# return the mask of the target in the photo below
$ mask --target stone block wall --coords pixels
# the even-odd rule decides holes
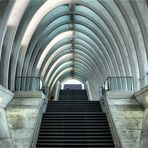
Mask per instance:
[[[132,100],[131,97],[133,93],[134,92],[107,92],[107,96],[106,97],[109,108],[108,108],[111,114],[113,122],[114,122],[116,132],[117,132],[118,137],[120,140],[122,147],[123,148],[141,148],[139,147],[141,132],[142,128],[142,124],[144,113],[144,109],[140,103],[133,98]],[[107,107],[105,110],[106,110],[107,113]]]
[[[45,97],[42,92],[34,91],[30,92],[16,92],[14,98],[11,103],[7,106],[6,111],[10,132],[17,148],[29,148],[33,147],[32,145],[34,134],[38,129],[37,129],[37,125],[38,125],[42,116],[42,113],[44,109],[45,101]]]
[[[14,147],[12,137],[11,139],[11,135],[8,125],[6,115],[5,109],[6,107],[12,99],[14,95],[11,91],[8,90],[4,87],[0,85],[0,148],[10,148]]]
[[[140,147],[138,148],[147,148],[148,146],[148,86],[145,87],[139,91],[134,94],[134,96],[139,103],[144,107],[144,114],[142,124],[142,126],[140,138]]]

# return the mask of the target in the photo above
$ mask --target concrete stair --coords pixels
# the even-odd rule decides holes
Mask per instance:
[[[83,99],[79,101],[71,101],[69,96],[69,100],[63,102],[64,98],[59,101],[49,102],[47,108],[47,112],[43,114],[43,116],[39,133],[37,144],[36,148],[50,148],[54,147],[59,148],[65,147],[70,148],[78,147],[93,148],[115,148],[114,144],[106,116],[102,111],[99,101],[91,102],[93,101],[87,101],[87,97],[85,93],[83,92],[84,96],[85,94],[86,100],[84,101]]]

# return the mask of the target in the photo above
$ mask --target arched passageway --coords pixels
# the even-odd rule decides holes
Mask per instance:
[[[16,77],[40,77],[45,87],[49,87],[51,92],[55,86],[57,81],[62,81],[68,78],[74,77],[84,83],[89,82],[90,88],[94,97],[98,97],[98,88],[102,86],[104,82],[107,78],[112,76],[116,77],[131,76],[134,78],[134,89],[137,90],[147,85],[148,69],[148,16],[147,18],[148,9],[146,0],[92,0],[41,0],[22,0],[12,1],[7,0],[3,1],[0,1],[0,38],[0,84],[11,90],[14,90],[16,83]]]

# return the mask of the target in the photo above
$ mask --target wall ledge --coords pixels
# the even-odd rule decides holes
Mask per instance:
[[[135,93],[135,95],[136,97],[146,92],[148,92],[148,85],[146,86],[140,90]]]
[[[15,91],[14,99],[15,98],[45,98],[45,96],[42,91]]]
[[[12,96],[13,98],[14,94],[14,93],[6,88],[4,86],[0,85],[0,91],[2,91]]]
[[[148,86],[147,86],[143,88],[139,91],[134,94],[134,96],[138,102],[144,106],[146,108],[148,108]]]
[[[116,99],[127,99],[131,98],[134,93],[133,91],[108,91],[107,90],[106,95],[108,99],[113,99],[111,98]]]
[[[0,107],[5,108],[10,102],[13,98],[14,94],[14,93],[9,90],[1,85],[0,86]]]

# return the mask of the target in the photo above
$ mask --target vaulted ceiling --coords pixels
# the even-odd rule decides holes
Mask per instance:
[[[44,84],[52,89],[57,81],[62,81],[68,78],[74,77],[84,83],[88,81],[94,92],[97,93],[97,89],[102,85],[108,76],[133,76],[136,89],[140,88],[147,85],[148,65],[148,8],[145,0],[4,0],[6,1],[0,0],[0,73],[0,83],[13,91],[15,84],[15,78],[18,76],[29,77],[40,76]]]

